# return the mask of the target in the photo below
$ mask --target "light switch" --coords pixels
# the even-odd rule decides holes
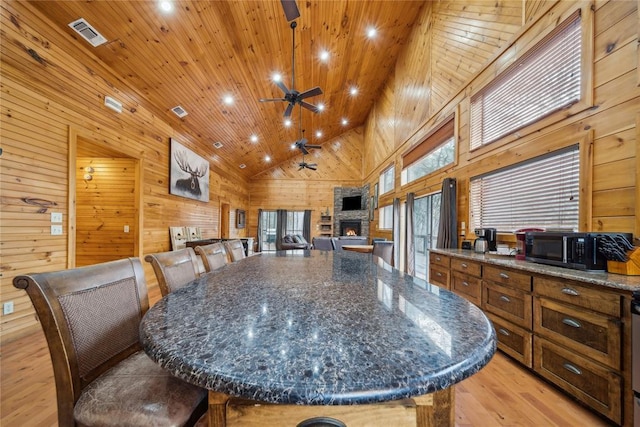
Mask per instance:
[[[63,233],[62,225],[51,225],[51,235],[62,235]]]
[[[54,223],[62,223],[63,221],[63,214],[59,212],[51,212],[51,222]]]
[[[125,233],[129,233],[130,229],[129,231],[129,225],[124,225],[124,231]]]

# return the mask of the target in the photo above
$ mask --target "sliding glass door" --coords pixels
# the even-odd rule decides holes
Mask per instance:
[[[261,230],[259,230],[261,237],[262,246],[261,249],[263,251],[276,251],[276,227],[277,211],[262,211],[261,215]]]
[[[440,192],[416,199],[414,203],[414,234],[415,256],[415,275],[420,278],[428,280],[428,250],[436,245],[440,214],[441,196]]]

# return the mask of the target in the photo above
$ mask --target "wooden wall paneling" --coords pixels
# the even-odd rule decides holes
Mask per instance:
[[[66,269],[69,256],[66,230],[63,236],[50,236],[50,210],[39,214],[40,206],[22,202],[22,198],[49,200],[56,203],[55,210],[63,213],[65,231],[71,214],[68,206],[69,164],[69,127],[73,128],[86,140],[98,142],[105,155],[111,156],[111,150],[141,160],[140,170],[143,210],[138,214],[143,224],[139,231],[142,240],[139,252],[170,250],[168,227],[174,224],[201,226],[213,237],[218,233],[217,226],[218,197],[227,197],[238,207],[247,207],[249,198],[248,182],[222,164],[213,164],[211,177],[213,197],[211,203],[202,203],[168,195],[168,142],[170,136],[178,138],[191,148],[195,147],[193,137],[176,130],[137,103],[135,91],[110,73],[109,68],[90,57],[85,65],[77,58],[87,58],[68,36],[58,31],[34,9],[21,2],[4,2],[0,7],[0,16],[3,30],[0,36],[2,82],[0,86],[0,118],[3,131],[3,150],[0,180],[3,189],[1,209],[2,257],[0,264],[4,274],[0,279],[1,303],[13,299],[16,309],[15,313],[2,318],[2,340],[23,335],[39,327],[26,294],[13,288],[11,281],[16,274]],[[105,94],[112,94],[124,103],[123,113],[117,114],[102,105]],[[153,271],[145,266],[146,279],[151,293],[157,286]],[[44,59],[39,64],[27,52],[30,48]]]
[[[411,135],[417,124],[421,123],[429,117],[431,100],[432,58],[432,43],[431,39],[432,29],[432,12],[434,3],[426,2],[420,15],[416,20],[411,38],[416,40],[412,49],[406,49],[402,51],[395,66],[395,70],[413,70],[415,71],[398,74],[394,109],[396,118],[395,125],[394,146],[400,146]]]
[[[557,0],[523,0],[524,6],[524,11],[523,18],[524,20],[523,25],[533,21],[538,17],[543,14],[547,13],[548,10],[555,4]]]

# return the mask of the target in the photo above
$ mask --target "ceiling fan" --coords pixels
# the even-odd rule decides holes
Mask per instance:
[[[303,100],[319,95],[323,93],[320,87],[315,87],[306,91],[300,92],[295,89],[295,29],[297,24],[294,20],[290,25],[293,37],[292,48],[292,60],[291,89],[287,88],[281,81],[275,81],[276,84],[285,95],[281,98],[263,98],[258,101],[264,102],[283,101],[289,103],[284,113],[285,118],[290,117],[294,106],[297,104],[315,113],[319,111],[318,107]],[[299,17],[299,12],[295,1],[281,0],[288,22],[289,20]]]
[[[299,165],[299,169],[297,170],[301,170],[305,168],[312,170],[317,170],[317,164],[313,163],[308,163],[304,161],[304,154],[303,157],[303,161],[298,164]]]
[[[308,144],[308,140],[304,137],[304,130],[301,130],[301,138],[298,140],[294,142],[294,146],[299,149],[302,153],[304,155],[309,154],[308,148],[309,149],[321,149],[323,148],[319,145],[314,145]]]

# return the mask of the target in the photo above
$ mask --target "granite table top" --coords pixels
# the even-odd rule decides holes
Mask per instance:
[[[141,343],[150,357],[175,375],[198,386],[230,395],[264,402],[315,405],[341,405],[374,403],[418,396],[445,389],[474,374],[489,362],[496,349],[495,332],[489,321],[479,308],[453,293],[402,273],[369,254],[344,251],[287,251],[250,257],[203,276],[187,286],[166,296],[147,312],[140,325]]]

